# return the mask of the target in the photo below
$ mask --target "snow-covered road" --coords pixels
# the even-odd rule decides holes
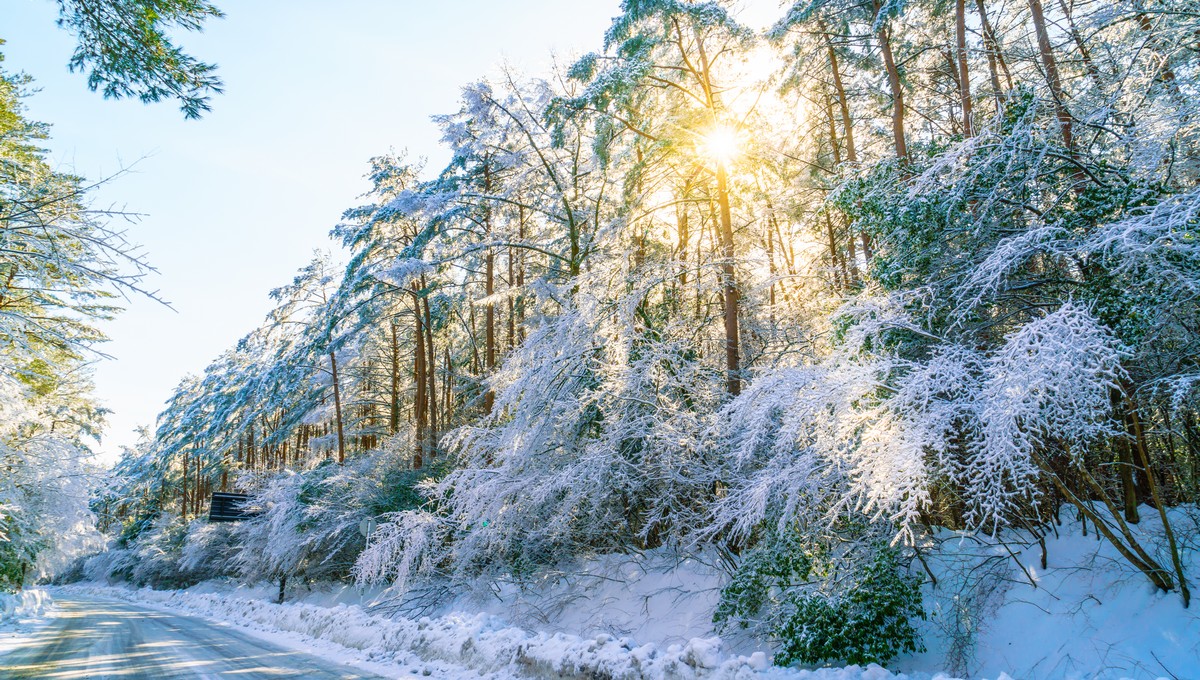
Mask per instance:
[[[58,607],[50,623],[32,634],[29,642],[0,658],[0,677],[60,679],[89,678],[206,678],[235,677],[244,679],[289,678],[339,679],[379,677],[252,637],[235,629],[200,618],[167,613],[124,602],[71,593],[55,595]]]

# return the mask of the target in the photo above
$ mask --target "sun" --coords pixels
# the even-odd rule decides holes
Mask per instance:
[[[727,165],[738,157],[740,149],[740,142],[737,130],[731,126],[717,124],[702,135],[700,142],[700,150],[704,156],[723,165]]]

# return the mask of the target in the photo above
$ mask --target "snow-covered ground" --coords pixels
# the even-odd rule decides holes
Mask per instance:
[[[305,648],[371,663],[374,671],[406,678],[428,671],[438,677],[467,677],[750,678],[869,680],[912,678],[1044,678],[1053,680],[1200,677],[1200,607],[1184,608],[1178,593],[1159,593],[1093,531],[1084,536],[1078,522],[1066,521],[1046,540],[1047,568],[1041,568],[1041,547],[1035,542],[1024,548],[944,532],[924,560],[939,582],[925,587],[924,653],[896,658],[890,668],[779,669],[769,665],[769,651],[747,638],[718,636],[711,623],[723,573],[704,558],[684,558],[662,551],[639,556],[608,555],[522,583],[499,583],[454,597],[430,593],[426,598],[397,600],[386,591],[361,591],[346,585],[289,588],[287,604],[275,604],[276,586],[207,582],[180,592],[85,586],[87,591],[229,622]],[[1182,538],[1187,572],[1196,573],[1197,511],[1175,510],[1173,523]],[[1136,534],[1167,563],[1156,511],[1146,507]]]
[[[53,600],[47,591],[41,588],[29,588],[17,593],[0,592],[0,625],[9,624],[25,619],[34,618],[42,615],[48,607],[52,605]]]
[[[1092,529],[1085,536],[1073,510],[1062,509],[1063,525],[1046,539],[1046,569],[1041,568],[1041,547],[1035,543],[1022,550],[983,540],[942,535],[941,548],[927,559],[939,582],[937,588],[926,587],[925,600],[930,616],[925,625],[926,653],[897,659],[892,668],[909,671],[933,667],[948,668],[971,677],[995,677],[1004,671],[1016,678],[1076,679],[1143,678],[1200,678],[1200,602],[1185,610],[1179,593],[1164,593],[1155,589],[1150,582]],[[1185,571],[1195,591],[1200,564],[1195,555],[1200,543],[1197,508],[1182,507],[1171,510],[1170,520],[1181,542]],[[1140,524],[1130,527],[1137,538],[1168,571],[1172,568],[1157,510],[1142,505]]]
[[[388,675],[388,665],[396,678],[431,674],[436,677],[547,678],[578,677],[623,679],[670,678],[837,680],[903,680],[909,676],[892,674],[879,666],[808,670],[772,668],[762,652],[746,656],[723,653],[719,638],[698,638],[664,647],[601,634],[592,637],[531,631],[507,625],[500,618],[482,613],[453,613],[433,618],[386,617],[370,614],[360,605],[321,606],[304,602],[277,604],[263,600],[266,589],[223,594],[210,587],[187,591],[136,590],[95,586],[73,586],[79,592],[149,604],[172,611],[205,616],[268,634],[289,633],[295,637],[271,636],[273,641],[300,645],[323,656],[331,654],[371,662],[371,670]],[[433,663],[436,668],[419,668]]]
[[[155,610],[142,604],[126,602],[74,592],[59,592],[53,610],[47,612],[46,624],[28,632],[0,658],[0,678],[38,680],[53,678],[238,678],[246,680],[279,680],[283,678],[302,678],[306,680],[378,680],[382,677],[363,664],[306,649],[289,649],[219,622]],[[461,668],[454,674],[437,677],[464,677]]]
[[[53,606],[53,599],[46,589],[39,588],[29,588],[17,593],[0,592],[0,656],[16,647],[27,643],[31,634],[46,624],[46,614]]]

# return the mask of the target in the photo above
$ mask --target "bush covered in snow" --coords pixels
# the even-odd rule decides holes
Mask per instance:
[[[778,644],[775,661],[782,664],[801,663],[813,664],[840,661],[857,664],[889,662],[898,654],[923,650],[914,622],[925,617],[919,579],[906,575],[898,564],[897,551],[880,542],[847,549],[836,542],[822,544],[807,541],[794,529],[774,534],[741,557],[735,574],[721,592],[721,598],[714,613],[714,621],[721,626],[754,627]]]
[[[851,582],[840,585],[835,592],[790,593],[785,608],[791,609],[776,629],[775,635],[780,642],[775,661],[782,664],[844,661],[854,664],[890,662],[899,654],[923,651],[914,622],[925,617],[919,586],[921,580],[899,574],[893,551],[881,547],[863,566],[851,569]]]
[[[59,575],[59,582],[69,583],[84,580],[166,588],[179,588],[207,578],[236,578],[248,583],[292,579],[305,582],[346,579],[366,541],[361,532],[363,519],[414,508],[425,500],[417,485],[440,472],[436,465],[421,471],[406,470],[398,461],[397,450],[412,441],[404,436],[382,448],[359,456],[342,466],[328,460],[302,472],[287,472],[257,479],[247,505],[262,510],[243,522],[209,523],[205,517],[185,521],[177,514],[165,510],[155,517],[140,517],[123,525],[121,534],[106,551],[79,558]]]

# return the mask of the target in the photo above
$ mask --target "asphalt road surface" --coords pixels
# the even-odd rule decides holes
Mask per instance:
[[[237,630],[199,618],[159,612],[124,602],[63,593],[56,594],[57,614],[51,624],[35,632],[32,642],[0,657],[0,679],[34,678],[52,680],[208,678],[230,678],[252,680],[286,678],[311,678],[316,680],[376,678],[380,677],[252,637]]]

